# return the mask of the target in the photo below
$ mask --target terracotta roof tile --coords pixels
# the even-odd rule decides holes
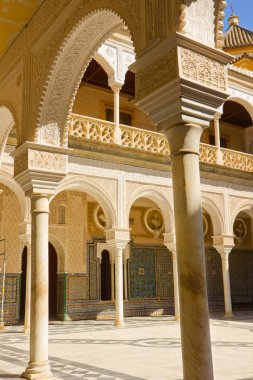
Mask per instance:
[[[253,45],[253,32],[238,25],[233,25],[228,29],[224,35],[224,43],[223,48],[225,49],[241,47]]]

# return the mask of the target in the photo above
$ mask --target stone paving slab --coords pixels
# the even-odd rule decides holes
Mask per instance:
[[[75,380],[81,379],[90,380],[102,379],[113,380],[182,380],[180,333],[179,323],[168,317],[145,317],[141,318],[127,318],[125,327],[115,328],[112,321],[96,321],[58,322],[50,323],[49,330],[49,349],[51,369],[55,377],[62,379]],[[239,315],[229,321],[222,318],[211,319],[211,330],[215,380],[253,380],[253,313],[245,315]],[[28,364],[29,336],[22,334],[22,326],[13,326],[0,333],[0,379],[19,379],[20,374]]]

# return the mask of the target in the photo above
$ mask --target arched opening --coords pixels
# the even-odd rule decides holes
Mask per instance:
[[[56,251],[54,247],[50,242],[48,247],[49,251],[49,258],[48,262],[49,270],[49,318],[53,320],[58,318],[57,317],[57,301],[58,303],[57,296],[57,255]]]
[[[159,207],[152,197],[139,196],[131,205],[129,216],[129,226],[131,230],[130,234],[131,238],[130,255],[127,265],[128,273],[128,297],[130,301],[139,302],[140,306],[140,311],[143,315],[162,314],[166,314],[173,313],[174,304],[173,267],[172,260],[172,255],[165,246],[163,234],[165,231],[165,226],[170,224],[170,220],[166,223],[165,218],[171,218],[164,213],[168,206],[162,207],[162,201]]]
[[[209,309],[212,311],[224,311],[224,297],[223,284],[222,269],[221,258],[219,253],[213,246],[213,241],[212,237],[215,235],[214,231],[221,233],[220,230],[220,225],[214,226],[213,221],[210,215],[204,207],[203,210],[203,227],[205,250],[206,276],[207,283],[208,301]],[[218,223],[218,219],[216,215],[216,223]]]
[[[101,277],[100,275],[101,281],[101,299],[102,301],[111,300],[111,270],[110,255],[108,251],[104,250],[101,255]]]
[[[223,112],[219,121],[220,137],[220,147],[237,151],[252,153],[251,150],[250,144],[253,139],[253,128],[251,128],[253,125],[253,121],[252,117],[253,113],[253,107],[248,104],[243,104],[243,100],[237,99],[232,99],[225,102],[223,106]],[[202,141],[208,144],[215,145],[215,139],[214,122],[212,122],[209,128],[203,133]]]
[[[235,245],[229,256],[229,262],[230,280],[232,304],[233,310],[253,310],[253,265],[252,226],[253,228],[252,218],[248,213],[241,211],[234,220],[233,231],[235,238]]]

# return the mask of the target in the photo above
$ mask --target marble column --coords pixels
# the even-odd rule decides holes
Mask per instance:
[[[111,300],[114,300],[115,298],[115,288],[114,283],[115,285],[114,275],[115,277],[114,270],[114,263],[115,265],[114,256],[113,258],[111,253],[110,254],[111,273]]]
[[[48,379],[53,377],[49,367],[48,356],[48,223],[49,203],[48,196],[44,194],[31,195],[31,218],[32,230],[31,243],[32,247],[31,264],[31,314],[30,341],[30,360],[27,368],[21,377],[32,380],[43,379]]]
[[[123,301],[124,298],[123,293],[123,251],[124,247],[122,245],[118,244],[117,244],[115,248],[115,285],[116,289],[115,306],[115,326],[120,326],[124,325],[124,313],[123,308],[124,310]]]
[[[174,295],[174,302],[175,316],[175,320],[179,320],[180,318],[180,313],[179,298],[179,294],[178,277],[177,258],[176,249],[170,249],[172,254],[173,268],[173,277]]]
[[[202,127],[195,124],[182,124],[184,123],[169,127],[165,132],[169,142],[171,153],[175,221],[176,233],[176,247],[178,259],[179,292],[180,302],[180,316],[182,351],[184,380],[213,380],[213,371],[208,309],[206,279],[203,229],[202,218],[200,183],[199,162],[199,145],[202,132]]]
[[[217,112],[214,115],[214,127],[215,141],[215,145],[217,148],[217,162],[218,164],[222,164],[223,162],[223,157],[220,145],[220,126],[219,121],[221,117],[221,113]]]
[[[216,247],[214,246],[219,253],[221,257],[222,266],[223,284],[224,293],[225,313],[225,317],[229,318],[233,316],[232,308],[231,293],[230,281],[229,266],[229,255],[232,249],[232,247],[226,247],[222,246]]]
[[[120,326],[124,325],[124,301],[123,296],[124,298],[123,285],[123,252],[127,245],[130,239],[130,229],[119,228],[117,229],[105,230],[106,236],[106,241],[108,245],[114,248],[115,270],[115,326]]]
[[[31,244],[29,241],[27,244],[27,256],[26,275],[26,286],[25,305],[25,309],[24,328],[24,333],[29,333],[30,331],[30,323],[31,303]]]
[[[124,299],[127,300],[128,298],[128,288],[127,273],[127,259],[125,255],[124,256]]]
[[[119,123],[120,125],[120,92],[122,85],[123,84],[114,83],[111,87],[113,91],[114,95],[114,114],[115,132],[115,143],[117,144],[121,144],[121,137]]]

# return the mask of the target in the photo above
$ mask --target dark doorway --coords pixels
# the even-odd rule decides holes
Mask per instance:
[[[26,276],[27,258],[27,247],[24,247],[22,254],[21,279],[21,285],[20,304],[20,321],[22,322],[24,321],[25,307],[25,302],[26,284]]]
[[[111,300],[111,271],[110,256],[108,251],[104,250],[102,253],[101,258],[101,300]]]
[[[55,249],[51,243],[49,243],[49,319],[57,319],[57,254]]]
[[[49,317],[52,321],[57,318],[57,254],[55,249],[51,243],[49,243]],[[25,307],[26,279],[27,263],[27,248],[25,247],[22,254],[22,264],[21,283],[20,306],[20,321],[22,322],[24,321]]]
[[[232,306],[233,310],[253,310],[253,254],[252,250],[248,249],[243,249],[239,247],[237,248],[233,248],[229,256],[229,266],[230,278],[231,292]]]

